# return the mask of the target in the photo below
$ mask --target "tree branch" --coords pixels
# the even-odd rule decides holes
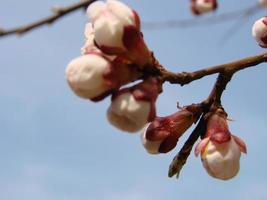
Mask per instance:
[[[15,34],[20,35],[28,32],[32,30],[40,27],[44,25],[49,25],[53,23],[59,19],[67,15],[68,14],[80,9],[85,8],[96,0],[83,0],[83,1],[75,3],[71,5],[63,7],[61,7],[53,9],[53,13],[52,15],[47,17],[25,25],[18,27],[6,30],[1,28],[0,31],[0,37],[7,36]]]
[[[167,70],[161,65],[157,63],[155,64],[157,69],[157,73],[159,73],[163,80],[171,83],[172,84],[178,84],[183,85],[188,84],[193,81],[203,78],[205,76],[214,74],[219,73],[226,73],[224,72],[231,73],[229,72],[234,73],[240,70],[247,68],[252,67],[264,62],[267,62],[267,53],[263,53],[255,56],[248,57],[232,62],[225,64],[209,67],[205,68],[192,72],[188,72],[174,73]]]

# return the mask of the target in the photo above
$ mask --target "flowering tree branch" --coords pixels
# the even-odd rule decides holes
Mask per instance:
[[[212,105],[217,106],[221,104],[221,97],[227,85],[230,81],[232,77],[234,72],[229,72],[225,73],[221,72],[222,73],[219,73],[218,77],[210,94],[207,99],[200,104],[203,108],[204,111],[197,125],[181,149],[178,153],[173,159],[172,163],[170,164],[169,169],[168,176],[171,177],[175,175],[176,173],[176,177],[179,178],[179,175],[182,168],[185,164],[187,159],[190,154],[195,143],[198,139],[199,137],[204,135],[206,131],[205,115],[206,115]]]
[[[99,1],[89,6],[87,12],[90,22],[85,25],[85,43],[82,48],[81,55],[70,62],[66,69],[66,78],[69,85],[75,94],[82,98],[97,102],[111,95],[111,103],[107,111],[107,117],[110,123],[117,128],[126,132],[133,133],[142,130],[141,136],[143,145],[150,154],[166,153],[175,148],[179,139],[193,124],[198,123],[184,145],[171,164],[169,170],[169,177],[179,173],[186,161],[197,139],[201,136],[201,142],[195,147],[195,156],[201,154],[201,159],[206,170],[212,177],[224,180],[232,179],[238,172],[241,153],[246,153],[246,145],[241,138],[231,134],[227,124],[227,115],[221,103],[221,96],[235,73],[239,71],[267,61],[267,53],[244,58],[230,63],[204,68],[191,72],[180,72],[176,73],[169,71],[157,61],[152,52],[147,46],[144,40],[140,25],[140,19],[137,12],[117,0],[108,0],[107,2]],[[188,105],[183,107],[178,106],[179,111],[164,117],[157,117],[156,112],[156,101],[162,90],[162,84],[166,82],[183,85],[213,74],[218,74],[217,79],[208,97],[200,103]],[[25,33],[46,24],[50,24],[69,13],[81,8],[85,8],[96,0],[86,0],[67,7],[53,9],[53,15],[28,25],[13,29],[0,31],[0,36]],[[257,20],[253,27],[253,35],[260,46],[267,48],[267,17]],[[217,0],[203,1],[191,0],[191,11],[197,16],[217,9]],[[262,6],[267,6],[267,0],[260,0],[260,4],[245,11],[241,16],[251,15]],[[142,80],[138,83],[129,87],[128,83],[137,81]]]
[[[88,5],[92,3],[97,0],[83,0],[83,1],[75,3],[71,5],[63,7],[60,7],[52,8],[53,13],[52,15],[28,24],[14,28],[5,30],[5,29],[0,28],[0,37],[16,34],[19,35],[21,35],[28,32],[32,30],[40,27],[44,25],[49,25],[53,23],[59,19],[67,15],[68,14],[80,9],[84,9],[88,7]]]

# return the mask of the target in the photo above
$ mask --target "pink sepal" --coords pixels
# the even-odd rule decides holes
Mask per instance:
[[[141,69],[143,67],[150,62],[151,58],[151,53],[145,43],[142,32],[135,27],[130,25],[131,26],[128,26],[124,27],[124,31],[122,40],[125,47],[128,51],[125,55],[127,57],[134,63],[138,65]]]
[[[264,17],[262,21],[267,27],[267,17]]]
[[[210,136],[210,140],[219,144],[226,143],[224,142],[229,142],[231,139],[231,134],[230,132],[226,130],[225,132],[218,132],[214,133]]]
[[[246,154],[247,154],[247,148],[245,142],[240,138],[234,135],[232,135],[235,142],[236,142],[240,149],[240,151]]]
[[[263,37],[262,36],[261,40],[264,44],[265,45],[260,44],[261,47],[266,48],[267,48],[267,35]]]
[[[210,140],[210,138],[208,137],[206,138],[205,138],[198,143],[195,149],[195,153],[194,151],[196,157],[201,153],[203,153],[207,145]]]
[[[170,130],[167,130],[165,127],[166,121],[167,119],[163,117],[156,117],[153,122],[150,123],[146,131],[146,139],[150,141],[162,141],[167,138],[170,134]]]
[[[161,153],[167,153],[176,147],[177,143],[179,138],[178,138],[174,136],[171,135],[165,139],[160,145],[158,152]]]
[[[141,25],[140,18],[136,11],[134,10],[132,10],[134,16],[136,27],[139,31],[141,29]]]

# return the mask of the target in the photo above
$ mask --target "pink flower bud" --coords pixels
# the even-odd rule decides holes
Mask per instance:
[[[260,0],[258,1],[260,6],[265,7],[267,6],[267,0]]]
[[[111,62],[101,54],[94,53],[92,54],[88,54],[77,58],[71,61],[68,65],[66,69],[66,77],[69,84],[71,88],[75,94],[83,98],[91,99],[93,101],[97,101],[101,100],[118,88],[123,84],[135,79],[136,73],[132,70],[126,66],[121,65],[115,61]]]
[[[155,120],[148,124],[148,126],[142,131],[141,138],[143,144],[148,153],[155,154],[162,153],[166,153],[172,150],[176,145],[179,139],[182,135],[198,118],[201,113],[201,108],[197,105],[193,104],[183,108],[179,111],[173,114],[166,117],[156,117]]]
[[[191,8],[192,12],[196,15],[199,15],[204,13],[213,11],[217,9],[217,1],[215,0],[191,0]]]
[[[119,129],[124,131],[131,132],[136,132],[142,129],[145,125],[147,123],[151,121],[155,118],[155,113],[156,111],[155,106],[155,102],[157,98],[158,94],[158,83],[155,78],[150,78],[130,88],[126,88],[119,91],[113,94],[112,98],[112,102],[107,112],[107,116],[110,123]]]
[[[95,41],[98,46],[104,53],[109,54],[122,54],[134,63],[141,67],[145,65],[150,61],[151,57],[150,52],[147,47],[143,39],[142,33],[140,31],[140,21],[139,17],[136,12],[124,4],[116,0],[107,0],[106,3],[98,1],[91,4],[88,8],[87,13],[93,25],[95,36]]]
[[[200,152],[201,156],[202,163],[208,174],[213,177],[219,179],[223,180],[227,180],[232,178],[238,173],[239,169],[239,163],[241,152],[246,153],[246,146],[244,142],[239,138],[231,134],[228,128],[227,121],[227,114],[220,108],[213,113],[209,116],[207,124],[207,128],[205,137],[197,146],[195,150],[195,154],[197,157]]]
[[[264,47],[262,48],[267,48],[267,17],[264,17],[260,19],[255,22],[252,29],[252,34],[257,42],[258,42],[259,46]]]

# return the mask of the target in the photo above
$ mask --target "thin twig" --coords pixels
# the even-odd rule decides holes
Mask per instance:
[[[0,37],[7,36],[15,34],[20,35],[28,32],[32,30],[40,27],[44,25],[49,25],[53,23],[59,19],[67,15],[68,14],[80,9],[85,8],[90,4],[97,0],[83,0],[83,1],[75,3],[71,5],[63,7],[59,7],[55,9],[53,9],[53,13],[52,15],[28,24],[14,28],[5,30],[6,29],[0,28]]]

